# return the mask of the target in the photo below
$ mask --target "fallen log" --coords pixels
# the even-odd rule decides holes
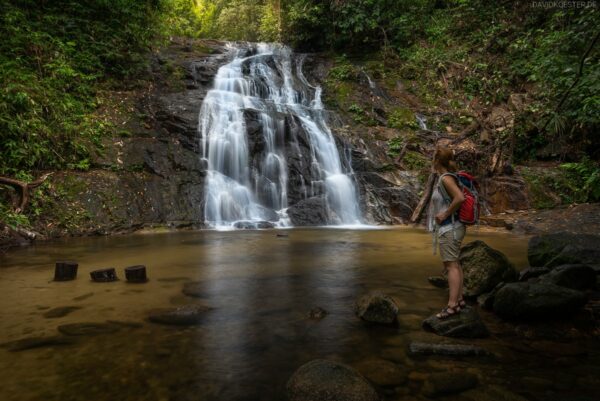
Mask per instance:
[[[431,173],[426,184],[424,192],[415,209],[414,210],[410,220],[411,223],[416,223],[419,219],[425,207],[428,203],[433,191],[434,185],[437,180],[438,174],[436,173]]]
[[[115,281],[118,279],[117,277],[115,268],[107,268],[105,269],[101,269],[90,272],[90,274],[92,281],[99,282],[108,282]]]

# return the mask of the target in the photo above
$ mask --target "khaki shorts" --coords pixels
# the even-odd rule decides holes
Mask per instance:
[[[462,225],[454,229],[446,232],[439,237],[439,251],[441,258],[443,262],[458,261],[459,258],[461,245],[465,235],[466,230],[464,225]]]

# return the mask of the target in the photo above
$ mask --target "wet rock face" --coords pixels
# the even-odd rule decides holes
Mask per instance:
[[[326,360],[313,360],[300,367],[292,376],[289,380],[286,386],[286,392],[289,401],[379,401],[380,398],[375,390],[367,380],[357,372],[350,367],[340,363]]]
[[[317,196],[319,197],[314,197],[303,200],[289,207],[287,211],[288,215],[292,224],[296,226],[319,226],[327,224],[329,217],[329,211],[327,206],[327,202],[324,196]]]
[[[497,292],[494,298],[493,309],[495,313],[504,318],[511,319],[525,319],[529,320],[538,319],[548,319],[565,317],[569,316],[585,305],[586,299],[583,293],[540,280],[539,282],[524,282],[507,284]]]
[[[513,265],[504,254],[490,247],[482,241],[475,241],[465,245],[461,250],[460,257],[460,261],[464,274],[464,295],[467,297],[475,297],[492,290],[501,282],[508,282],[515,281],[517,277],[517,273]]]
[[[459,338],[481,338],[489,336],[489,332],[476,310],[470,307],[467,307],[457,314],[444,319],[438,319],[435,314],[431,316],[423,321],[423,328],[428,331],[431,331],[439,335],[443,336]]]
[[[573,234],[566,232],[559,232],[561,233],[550,234],[532,237],[529,242],[528,253],[528,259],[531,266],[553,268],[557,266],[569,264],[589,264],[593,265],[600,264],[600,235],[584,234]]]
[[[358,300],[355,306],[355,312],[357,316],[366,322],[380,324],[392,324],[396,322],[399,309],[395,302],[390,296],[380,293],[371,293],[363,296]]]

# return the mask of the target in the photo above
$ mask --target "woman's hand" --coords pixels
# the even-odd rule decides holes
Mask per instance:
[[[440,225],[447,217],[445,212],[440,212],[435,216],[435,220],[438,225]]]

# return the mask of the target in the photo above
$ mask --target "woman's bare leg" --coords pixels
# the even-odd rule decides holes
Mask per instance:
[[[453,307],[457,305],[459,299],[460,291],[462,291],[462,274],[460,266],[456,260],[451,262],[444,262],[444,266],[448,273],[447,273],[449,288],[449,298],[448,305]]]

